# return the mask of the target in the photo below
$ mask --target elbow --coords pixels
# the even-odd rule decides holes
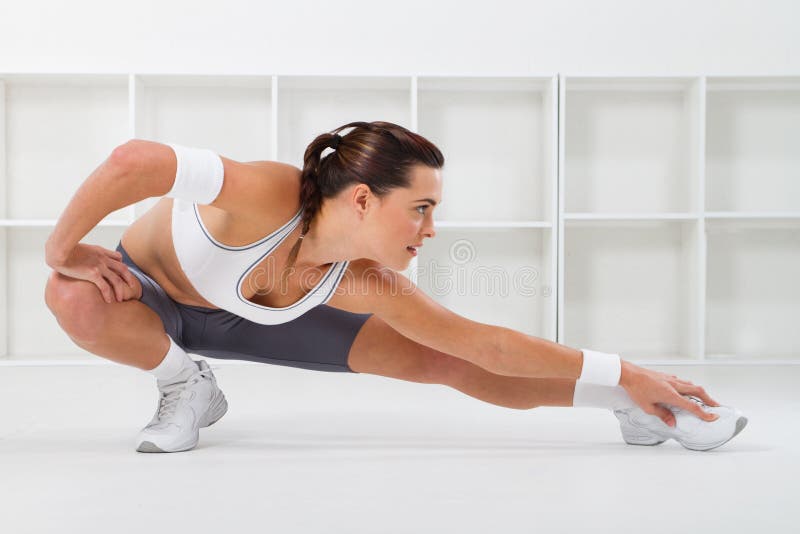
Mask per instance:
[[[118,172],[122,174],[132,174],[141,164],[145,156],[146,142],[138,139],[132,139],[113,149],[107,160],[107,164],[114,168]]]

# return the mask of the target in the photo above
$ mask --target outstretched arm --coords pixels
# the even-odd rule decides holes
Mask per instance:
[[[476,322],[457,314],[437,303],[401,273],[373,264],[375,275],[370,276],[369,298],[375,313],[401,334],[419,343],[470,362],[498,375],[525,377],[569,378],[576,380],[581,376],[583,365],[583,352],[542,338],[527,335],[509,328]],[[629,362],[622,362],[622,380],[626,379],[629,371]]]
[[[624,387],[633,400],[648,413],[659,415],[666,422],[671,413],[659,404],[678,406],[706,420],[713,420],[715,416],[702,410],[696,403],[690,401],[684,394],[696,395],[713,405],[718,405],[702,388],[675,376],[642,368],[620,358],[619,376],[608,363],[617,356],[589,351],[590,359],[585,363],[585,352],[507,328],[472,321],[449,310],[435,302],[405,276],[374,263],[377,276],[371,276],[368,301],[375,313],[396,330],[410,339],[456,357],[462,358],[495,374],[522,377],[563,378],[599,383],[611,377],[620,376],[617,385]],[[584,364],[589,363],[588,374]]]

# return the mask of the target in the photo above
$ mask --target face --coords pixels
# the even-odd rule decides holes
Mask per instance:
[[[425,240],[435,236],[433,217],[434,206],[441,202],[442,192],[442,182],[441,171],[420,164],[412,168],[410,188],[396,188],[382,198],[374,198],[375,208],[370,216],[369,237],[371,247],[376,261],[395,270],[405,270]]]

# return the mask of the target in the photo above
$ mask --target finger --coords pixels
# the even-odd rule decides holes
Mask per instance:
[[[125,292],[123,286],[125,282],[118,274],[108,267],[104,265],[104,276],[112,286],[113,295],[118,302],[123,301]]]
[[[694,386],[695,388],[694,392],[691,394],[699,398],[706,404],[712,406],[720,406],[720,404],[712,398],[708,394],[703,387],[699,386]]]
[[[670,381],[675,381],[683,383],[692,383],[687,380],[681,378],[676,375],[668,374],[663,375]]]
[[[655,404],[653,408],[654,408],[654,414],[658,417],[667,425],[671,427],[675,427],[675,418],[673,413],[667,408],[659,404]]]
[[[693,384],[689,381],[688,381],[681,379],[677,378],[679,379],[673,379],[673,382],[686,386],[693,386]]]
[[[687,411],[692,413],[702,420],[710,422],[718,419],[718,415],[705,411],[696,403],[683,396],[679,396],[676,400],[676,404],[675,405]]]
[[[683,395],[690,395],[698,398],[708,405],[717,407],[721,405],[709,396],[704,389],[704,388],[698,385],[693,385],[677,384],[674,388]]]
[[[130,270],[128,266],[124,263],[120,261],[111,261],[108,266],[120,275],[132,288],[136,288],[136,279],[134,274]]]
[[[91,278],[91,280],[99,289],[104,300],[108,303],[112,303],[114,297],[112,288],[106,280],[101,273],[100,269],[95,269],[95,271]]]

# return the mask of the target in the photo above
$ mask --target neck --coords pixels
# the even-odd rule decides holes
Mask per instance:
[[[342,213],[338,212],[328,203],[323,202],[323,206],[318,211],[310,223],[308,231],[302,241],[295,264],[299,268],[313,268],[339,261],[351,260],[369,256],[358,245],[359,241],[356,230]]]

